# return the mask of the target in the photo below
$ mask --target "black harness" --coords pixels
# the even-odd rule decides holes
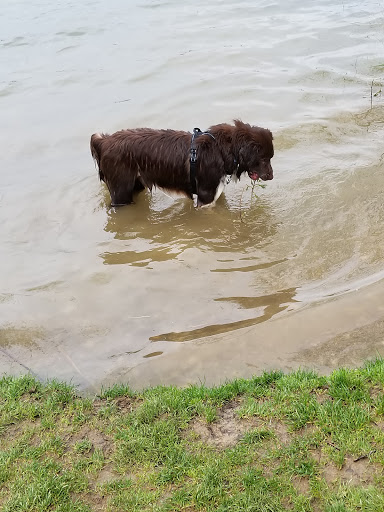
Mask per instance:
[[[194,128],[191,140],[190,153],[190,178],[191,188],[192,194],[197,194],[196,174],[197,166],[197,149],[195,141],[199,136],[204,135],[208,135],[215,140],[215,137],[211,133],[207,132],[203,132],[198,128]]]

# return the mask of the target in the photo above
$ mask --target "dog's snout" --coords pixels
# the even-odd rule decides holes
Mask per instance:
[[[268,163],[265,167],[263,171],[265,172],[261,173],[261,178],[266,181],[268,180],[272,180],[273,178],[273,171],[272,167],[270,163]]]

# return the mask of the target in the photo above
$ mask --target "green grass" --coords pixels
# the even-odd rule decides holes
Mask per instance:
[[[80,397],[72,386],[55,381],[42,384],[30,376],[0,378],[0,509],[5,512],[84,512],[88,511],[171,512],[276,512],[290,510],[298,512],[383,512],[384,506],[384,360],[378,358],[359,369],[337,369],[329,378],[301,370],[286,375],[281,372],[266,373],[251,379],[238,379],[219,387],[191,386],[187,388],[155,387],[136,394],[125,385],[114,386],[93,399]]]

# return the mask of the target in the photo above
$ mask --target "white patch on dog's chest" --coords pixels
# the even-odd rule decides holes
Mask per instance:
[[[218,185],[215,192],[214,198],[212,202],[201,207],[205,207],[214,206],[216,202],[223,192],[225,188],[226,184],[228,184],[234,176],[223,176]],[[188,196],[185,192],[173,190],[156,186],[155,188],[171,199],[175,200],[178,199],[188,197]],[[195,208],[197,205],[197,195],[195,193],[193,197]]]
[[[226,182],[225,177],[223,177],[220,182],[216,190],[216,191],[213,202],[214,204],[218,198],[219,198],[223,191],[225,187]]]

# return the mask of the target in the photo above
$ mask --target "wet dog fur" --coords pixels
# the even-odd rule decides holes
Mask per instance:
[[[190,181],[190,151],[192,134],[184,131],[166,130],[159,130],[144,128],[121,130],[111,135],[95,133],[91,137],[91,153],[98,167],[100,180],[104,181],[110,192],[112,207],[132,203],[134,193],[144,189],[160,188],[166,191],[175,192],[193,199],[193,193],[197,192],[197,206],[205,206],[215,202],[223,190],[226,177],[240,178],[243,173],[247,173],[251,179],[273,180],[273,172],[270,160],[274,154],[272,133],[266,129],[244,123],[236,119],[233,124],[220,124],[209,127],[208,133],[200,135],[195,141],[197,152],[197,160],[194,185]]]

